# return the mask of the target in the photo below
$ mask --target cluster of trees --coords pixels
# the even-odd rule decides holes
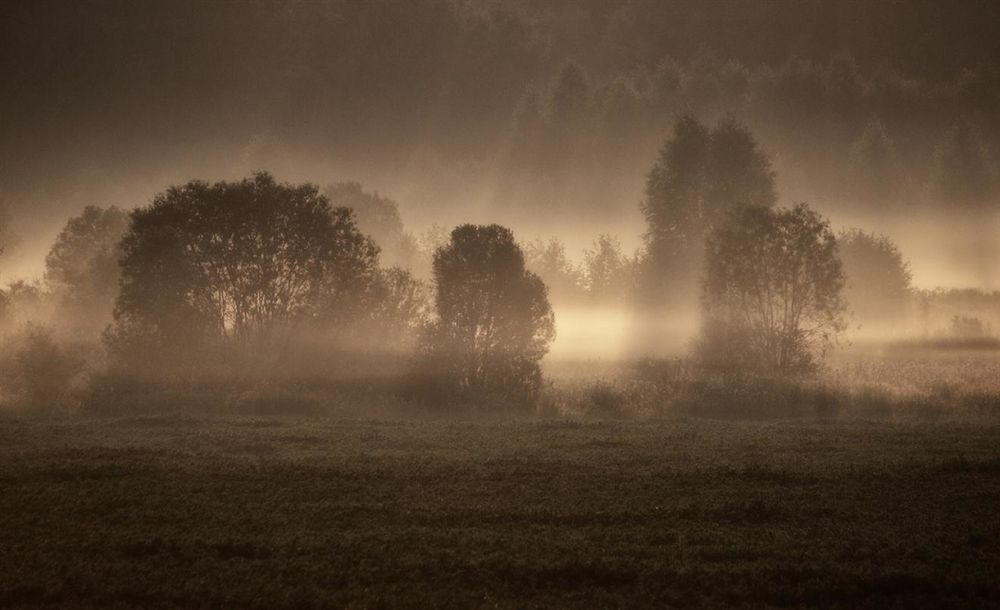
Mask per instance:
[[[433,255],[434,295],[432,311],[426,285],[400,266],[381,267],[379,245],[359,227],[353,207],[335,206],[315,186],[278,184],[267,173],[236,183],[193,183],[172,188],[132,214],[131,228],[122,240],[121,287],[106,340],[116,365],[147,375],[162,375],[165,368],[191,375],[204,374],[209,363],[242,370],[262,359],[269,375],[284,364],[301,376],[307,362],[324,369],[353,366],[359,372],[410,358],[415,349],[434,366],[423,369],[435,387],[458,392],[514,392],[528,397],[539,388],[539,363],[554,335],[553,315],[543,282],[525,269],[523,255],[509,230],[498,226],[459,226]],[[367,201],[358,208],[365,223],[397,243],[403,235],[395,207],[386,199],[363,193],[355,183],[329,188],[339,202]]]
[[[648,222],[642,250],[627,257],[615,237],[601,235],[576,266],[557,240],[530,242],[522,249],[509,229],[496,225],[461,225],[449,233],[437,226],[418,239],[405,230],[396,202],[353,183],[337,183],[321,192],[314,184],[281,184],[265,172],[237,182],[193,182],[170,188],[130,214],[116,208],[89,207],[68,221],[49,252],[42,284],[13,283],[0,296],[7,341],[0,390],[36,404],[58,402],[98,368],[139,381],[202,382],[340,375],[371,375],[377,370],[409,371],[417,382],[408,386],[438,400],[497,398],[501,404],[529,404],[542,388],[540,362],[556,335],[552,302],[639,306],[667,318],[698,307],[702,326],[696,354],[710,367],[790,372],[813,370],[847,326],[849,310],[866,325],[899,321],[914,295],[907,263],[889,238],[852,228],[835,235],[828,222],[805,204],[776,209],[775,171],[747,127],[730,118],[710,126],[687,114],[677,119],[648,176],[641,208]],[[412,269],[429,268],[430,283]],[[964,333],[973,325],[955,316]],[[49,326],[23,324],[47,319]]]
[[[101,368],[133,384],[239,383],[262,378],[286,379],[353,374],[376,376],[380,368],[415,376],[417,390],[433,391],[436,400],[490,395],[518,405],[530,401],[541,387],[540,361],[555,335],[554,316],[543,281],[525,268],[524,255],[508,229],[495,225],[457,227],[433,253],[434,292],[402,266],[382,267],[379,245],[358,226],[355,209],[370,231],[407,244],[395,204],[349,183],[327,189],[342,205],[335,205],[314,186],[278,183],[267,173],[237,182],[194,182],[170,188],[128,215],[117,208],[89,208],[66,224],[46,258],[45,284],[14,284],[1,294],[8,333],[4,342],[5,373],[0,391],[27,404],[61,404],[83,378]],[[99,336],[107,362],[93,357]],[[49,326],[22,323],[31,319],[50,322]],[[51,311],[43,317],[37,308],[44,303]]]
[[[514,122],[508,166],[511,189],[527,180],[548,186],[542,197],[561,198],[598,209],[633,176],[634,150],[650,148],[650,134],[660,133],[676,115],[696,108],[701,116],[734,117],[755,127],[783,157],[783,166],[794,173],[797,186],[838,199],[840,206],[876,215],[892,213],[918,205],[945,210],[956,205],[995,209],[1000,189],[1000,166],[995,154],[1000,148],[1000,125],[993,110],[1000,97],[1000,73],[994,65],[982,64],[953,73],[950,80],[937,81],[911,77],[890,68],[864,68],[850,55],[842,54],[820,61],[792,57],[777,65],[751,65],[707,51],[682,62],[671,58],[594,83],[577,63],[567,64],[544,86],[526,94]],[[917,181],[903,176],[921,176]]]
[[[527,267],[543,279],[548,288],[553,302],[560,305],[598,305],[621,306],[628,303],[635,290],[640,252],[632,255],[625,254],[618,238],[609,234],[600,234],[589,248],[584,249],[582,263],[576,263],[567,256],[564,244],[554,237],[547,240],[537,239],[524,245]]]
[[[917,203],[996,202],[1000,150],[999,91],[996,3],[973,1],[943,11],[934,3],[743,2],[716,2],[455,0],[328,1],[287,6],[268,3],[154,6],[123,12],[112,4],[89,8],[6,2],[0,22],[19,25],[4,32],[7,48],[0,65],[22,93],[0,101],[2,114],[21,117],[0,144],[12,186],[29,188],[60,161],[70,173],[73,155],[43,154],[65,142],[66,111],[88,120],[71,120],[81,140],[90,141],[106,167],[120,167],[123,178],[139,168],[147,142],[159,142],[157,166],[186,168],[239,154],[253,167],[331,158],[419,185],[429,206],[465,196],[469,182],[499,176],[498,200],[557,217],[569,208],[596,219],[614,218],[627,205],[646,161],[677,114],[693,111],[713,120],[730,115],[751,126],[771,150],[780,153],[783,174],[801,190],[865,208],[910,208]],[[212,142],[232,142],[232,149],[207,146],[204,158],[183,144],[205,134],[205,121],[212,125]],[[163,159],[165,149],[184,151]],[[58,101],[74,99],[71,110]]]
[[[641,207],[648,223],[636,292],[642,306],[662,312],[665,303],[673,313],[695,310],[700,313],[702,331],[698,351],[703,361],[716,367],[789,371],[813,370],[851,320],[868,327],[901,322],[913,295],[908,265],[890,238],[850,228],[836,237],[827,222],[803,203],[788,209],[776,209],[775,171],[750,132],[736,121],[726,118],[711,128],[690,115],[678,118],[648,177]]]

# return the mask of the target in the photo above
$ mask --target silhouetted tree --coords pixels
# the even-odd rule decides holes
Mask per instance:
[[[733,120],[729,119],[721,122],[712,130],[706,174],[707,191],[701,219],[711,228],[734,206],[772,206],[777,200],[775,185],[775,174],[767,157],[759,148],[751,133],[742,125]]]
[[[911,288],[911,275],[908,264],[896,246],[887,236],[864,232],[858,229],[850,229],[841,233],[838,238],[838,249],[846,277],[845,297],[848,306],[862,323],[882,323],[899,321],[904,314]]]
[[[56,322],[80,334],[96,335],[111,321],[114,302],[118,292],[119,274],[120,241],[128,228],[129,219],[127,213],[116,207],[104,208],[89,205],[81,214],[70,219],[56,239],[46,258],[45,279],[53,293],[56,307]]]
[[[244,345],[265,344],[301,321],[332,323],[345,322],[366,309],[365,296],[378,276],[377,247],[356,228],[350,210],[332,207],[313,185],[281,185],[265,172],[239,182],[192,182],[157,195],[150,206],[133,211],[130,230],[122,241],[121,290],[115,309],[115,324],[109,335],[110,345],[119,352],[138,341],[149,356],[164,352],[185,353],[226,339]]]
[[[644,289],[661,299],[667,286],[679,292],[694,293],[703,257],[705,235],[733,208],[741,206],[769,206],[775,203],[774,173],[767,158],[759,149],[751,134],[742,126],[731,120],[724,121],[711,130],[690,115],[677,119],[672,135],[664,145],[647,179],[645,196],[640,206],[647,222],[645,238],[647,255],[643,277]]]
[[[387,264],[409,266],[416,253],[416,241],[413,236],[405,232],[397,202],[373,192],[366,192],[358,182],[339,182],[327,187],[323,193],[334,207],[348,208],[352,210],[359,230],[373,239],[380,248],[382,256]]]
[[[450,383],[459,390],[500,395],[522,399],[530,399],[540,386],[541,374],[539,364],[555,335],[554,317],[543,281],[525,268],[524,256],[509,229],[496,225],[483,226],[463,225],[452,231],[449,243],[438,250],[434,258],[434,272],[436,287],[435,307],[438,318],[428,333],[428,350]]]
[[[700,354],[708,364],[716,366],[781,371],[801,371],[813,368],[844,327],[842,290],[845,282],[835,238],[828,223],[803,203],[789,209],[772,209],[760,206],[749,206],[732,210],[727,219],[713,231],[708,242],[704,292],[705,316]]]

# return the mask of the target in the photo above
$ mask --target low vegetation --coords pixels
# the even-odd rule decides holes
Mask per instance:
[[[0,522],[4,523],[0,571],[0,605],[84,607],[172,606],[268,607],[421,606],[693,606],[988,607],[1000,603],[1000,525],[994,510],[1000,501],[1000,429],[996,425],[930,424],[727,423],[677,419],[652,423],[501,422],[300,420],[284,418],[201,419],[161,416],[104,420],[0,420]]]

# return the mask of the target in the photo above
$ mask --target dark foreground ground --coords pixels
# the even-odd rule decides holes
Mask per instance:
[[[987,426],[824,423],[737,424],[714,422],[612,423],[508,423],[372,422],[155,419],[43,422],[0,421],[0,605],[282,607],[339,606],[710,606],[973,607],[1000,606],[1000,428]]]

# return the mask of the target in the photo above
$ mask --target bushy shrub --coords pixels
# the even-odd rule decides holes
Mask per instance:
[[[84,360],[71,349],[57,342],[49,328],[35,325],[30,325],[8,342],[5,350],[2,380],[3,396],[4,402],[16,408],[37,412],[62,412],[72,409],[76,404],[78,391],[83,381],[84,371]]]

